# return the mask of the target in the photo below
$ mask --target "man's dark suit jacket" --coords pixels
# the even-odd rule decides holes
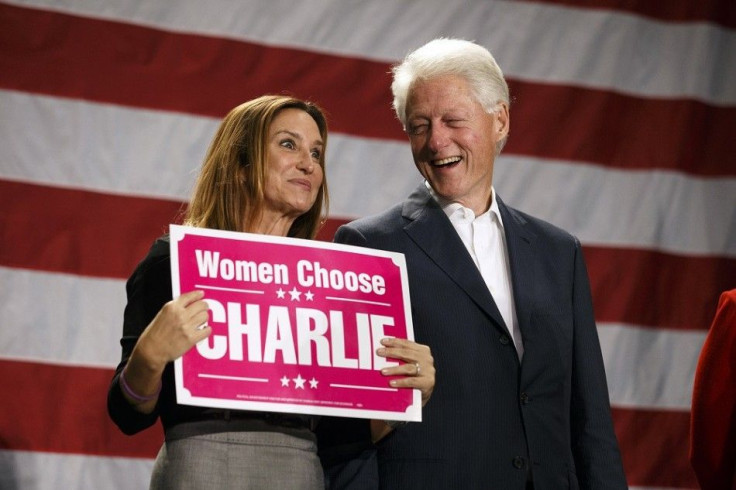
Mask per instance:
[[[477,489],[522,490],[532,476],[535,490],[570,489],[627,489],[612,423],[605,373],[593,313],[588,277],[578,239],[547,223],[510,208],[497,198],[505,230],[515,304],[525,352],[521,365],[507,329],[485,283],[445,213],[422,185],[403,203],[378,216],[361,219],[338,229],[335,242],[405,253],[407,263],[415,340],[431,347],[437,371],[435,391],[423,411],[423,421],[399,428],[378,444],[380,487],[391,489]]]

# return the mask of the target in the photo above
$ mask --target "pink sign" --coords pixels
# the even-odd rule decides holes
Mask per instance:
[[[175,362],[177,401],[183,404],[223,408],[415,421],[422,420],[419,390],[391,388],[380,370],[399,361],[376,356],[375,352],[383,337],[413,338],[405,260],[402,254],[315,241],[170,225],[173,296],[196,289],[203,290],[210,309],[211,336],[198,344]]]

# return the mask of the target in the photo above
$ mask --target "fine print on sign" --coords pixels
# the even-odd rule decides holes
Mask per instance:
[[[413,421],[421,421],[421,398],[418,390],[393,388],[379,370],[399,362],[375,355],[383,337],[413,339],[406,265],[402,254],[315,241],[170,225],[172,287],[174,297],[194,289],[203,290],[210,309],[211,336],[199,343],[175,362],[177,401],[182,404],[221,408]]]

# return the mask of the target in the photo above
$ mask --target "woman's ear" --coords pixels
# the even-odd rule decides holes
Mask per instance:
[[[241,165],[237,169],[237,180],[239,185],[244,185],[247,180],[246,169],[246,167]]]

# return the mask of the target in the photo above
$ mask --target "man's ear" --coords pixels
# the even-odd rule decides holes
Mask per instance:
[[[501,140],[509,134],[510,116],[507,103],[501,102],[496,106],[495,119],[495,123],[494,128],[497,133],[497,141]]]

